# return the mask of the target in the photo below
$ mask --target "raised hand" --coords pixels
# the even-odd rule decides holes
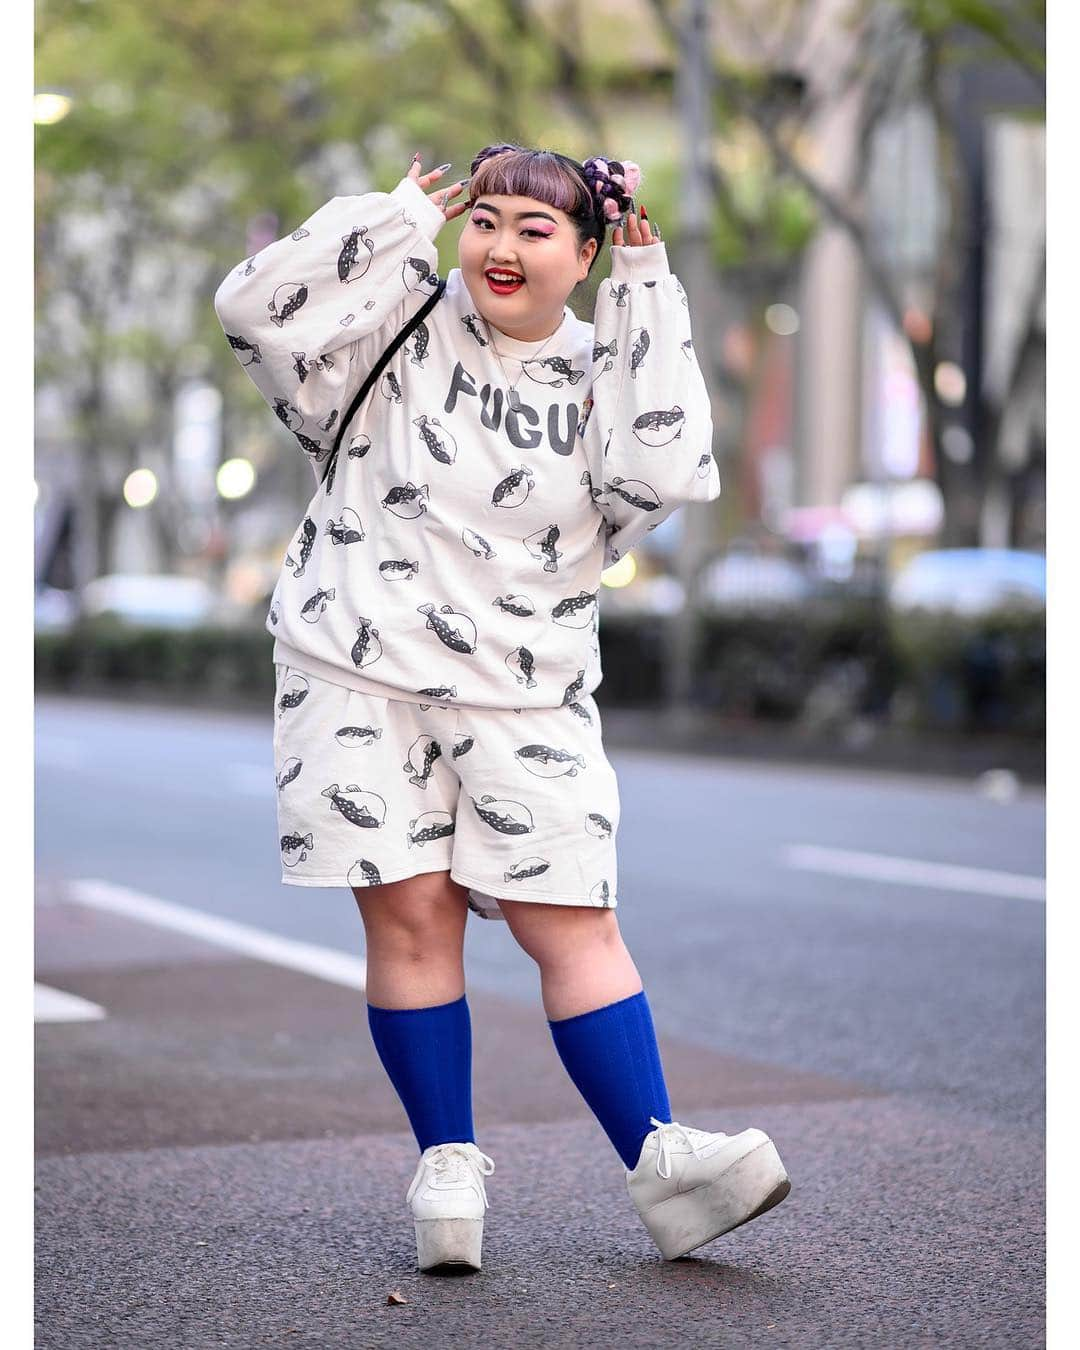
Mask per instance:
[[[441,210],[448,221],[453,219],[467,210],[469,206],[468,202],[458,202],[447,207],[448,200],[462,191],[468,180],[460,180],[446,188],[441,188],[428,194],[429,199]],[[427,173],[421,172],[421,161],[415,158],[406,176],[414,179],[425,191],[445,174],[445,167],[440,167]]]
[[[659,232],[654,233],[646,215],[640,220],[634,212],[627,215],[626,239],[621,225],[615,228],[612,235],[612,246],[643,246],[653,244],[660,239]]]

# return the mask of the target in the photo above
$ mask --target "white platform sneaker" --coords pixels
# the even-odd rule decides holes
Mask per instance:
[[[643,1221],[665,1259],[673,1260],[779,1205],[790,1190],[790,1180],[771,1138],[760,1129],[748,1128],[735,1135],[708,1132],[674,1122],[666,1123],[650,1116],[651,1123],[657,1127],[645,1138],[636,1168],[626,1169],[627,1189]]]
[[[480,1270],[484,1214],[488,1204],[483,1177],[494,1172],[495,1162],[472,1141],[442,1143],[429,1146],[421,1155],[406,1197],[415,1225],[418,1264],[422,1271],[443,1264],[467,1265]]]

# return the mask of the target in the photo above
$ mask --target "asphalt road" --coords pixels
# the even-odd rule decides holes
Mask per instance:
[[[36,741],[37,977],[44,990],[37,1052],[37,1346],[43,1347],[535,1345],[1034,1346],[1044,1344],[1044,796],[1031,788],[997,800],[972,782],[684,757],[608,745],[620,782],[618,918],[651,1000],[675,1117],[705,1129],[766,1128],[788,1164],[794,1190],[778,1209],[674,1263],[662,1261],[628,1201],[619,1159],[561,1069],[544,1020],[536,971],[504,925],[469,916],[466,962],[474,1035],[474,1108],[479,1146],[495,1158],[481,1272],[463,1279],[420,1276],[404,1199],[416,1145],[370,1042],[363,1005],[363,929],[350,891],[280,885],[269,718],[39,698]]]

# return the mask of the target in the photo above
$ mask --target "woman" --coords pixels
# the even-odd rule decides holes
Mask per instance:
[[[275,749],[284,883],[352,887],[366,930],[369,1029],[422,1150],[408,1195],[421,1270],[456,1262],[479,1268],[490,1158],[476,1147],[471,1110],[471,1026],[464,986],[463,941],[468,912],[503,921],[540,967],[543,1001],[556,1051],[624,1163],[630,1197],[665,1258],[675,1258],[773,1207],[790,1190],[774,1144],[757,1128],[730,1136],[673,1122],[648,1001],[615,919],[618,782],[603,750],[598,706],[600,573],[685,502],[719,496],[709,397],[693,348],[687,298],[646,215],[631,210],[641,173],[633,163],[496,144],[474,157],[470,178],[430,192],[451,165],[423,173],[418,157],[393,191],[333,198],[300,227],[235,268],[216,291],[215,307],[238,360],[311,462],[318,486],[284,561],[267,619],[276,669]],[[579,320],[565,302],[594,265],[613,225],[611,278],[601,286],[593,325]],[[443,224],[469,211],[456,268],[440,280],[434,239]]]

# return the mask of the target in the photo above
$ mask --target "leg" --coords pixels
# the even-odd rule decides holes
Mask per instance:
[[[448,870],[420,874],[412,878],[371,887],[352,888],[365,926],[367,962],[367,1001],[383,1008],[410,1008],[443,1004],[464,994],[463,943],[467,917],[467,889],[451,879]]]
[[[544,1004],[555,1046],[567,1072],[607,1134],[628,1169],[636,1168],[645,1138],[652,1131],[654,1118],[671,1122],[670,1106],[651,1014],[638,972],[620,936],[614,910],[499,900],[515,938],[540,966]]]
[[[499,899],[499,904],[516,941],[539,964],[543,1003],[548,1019],[565,1019],[625,997],[642,989],[641,977],[623,941],[614,910]]]
[[[368,1022],[377,1052],[405,1109],[421,1152],[441,1142],[474,1142],[471,1095],[471,1021],[464,991],[463,936],[467,917],[466,890],[451,879],[447,870],[369,888],[353,888],[366,930],[368,969]]]

